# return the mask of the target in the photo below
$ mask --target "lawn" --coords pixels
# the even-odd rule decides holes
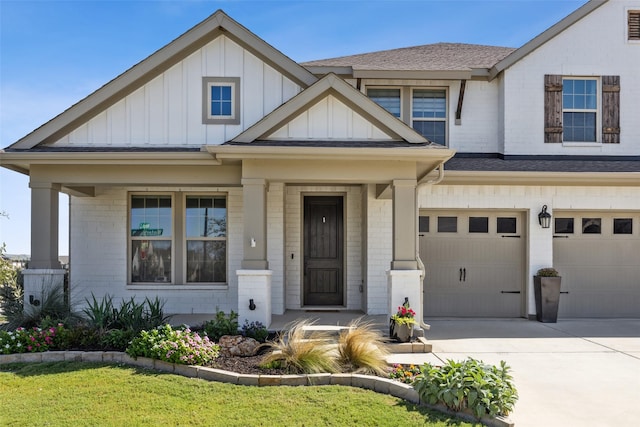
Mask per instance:
[[[474,426],[412,404],[391,396],[351,387],[335,386],[289,387],[253,387],[216,383],[122,365],[94,364],[75,362],[56,362],[52,363],[0,365],[0,424],[20,426],[30,425],[75,426],[199,425],[214,426],[397,426]]]

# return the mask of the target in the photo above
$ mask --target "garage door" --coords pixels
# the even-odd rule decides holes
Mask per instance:
[[[424,315],[428,317],[519,317],[523,315],[525,242],[523,214],[519,212],[459,211],[447,212],[435,211],[421,211],[420,222],[420,255],[426,268],[424,288]]]
[[[619,212],[613,213],[555,211],[554,216],[554,265],[562,277],[561,291],[566,293],[561,294],[558,317],[640,317],[640,213]]]

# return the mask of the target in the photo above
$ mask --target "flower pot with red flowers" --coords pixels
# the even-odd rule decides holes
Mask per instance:
[[[391,316],[390,323],[390,337],[400,342],[410,342],[413,337],[414,324],[416,323],[415,316],[415,312],[410,308],[408,298],[403,305],[398,307],[397,313]]]

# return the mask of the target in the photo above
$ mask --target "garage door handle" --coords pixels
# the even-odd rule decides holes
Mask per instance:
[[[565,235],[561,235],[559,236],[555,235],[553,236],[554,240],[556,238],[569,238],[569,236]]]
[[[459,282],[461,282],[463,277],[462,267],[461,269],[460,267],[459,272]]]
[[[522,292],[518,291],[502,291],[499,293],[504,294],[519,294]]]
[[[505,238],[521,238],[521,236],[519,235],[503,235],[500,237]]]
[[[564,291],[560,292],[560,294],[569,294],[569,292],[567,291]]]
[[[463,268],[463,281],[467,282],[466,281],[466,268]]]

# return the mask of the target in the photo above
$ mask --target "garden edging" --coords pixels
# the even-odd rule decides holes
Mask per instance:
[[[332,374],[328,373],[293,375],[267,375],[241,374],[219,369],[190,365],[176,364],[143,357],[133,358],[123,352],[107,351],[49,351],[38,353],[20,353],[0,355],[0,364],[19,363],[34,363],[72,361],[77,362],[95,362],[120,363],[210,381],[214,381],[240,385],[265,386],[279,386],[338,385],[356,387],[391,395],[395,397],[473,422],[478,420],[471,413],[449,411],[444,405],[431,405],[421,401],[417,392],[411,385],[402,383],[391,379],[367,375],[346,373]],[[479,421],[485,425],[493,427],[513,427],[514,423],[509,418],[503,417],[484,417]]]

